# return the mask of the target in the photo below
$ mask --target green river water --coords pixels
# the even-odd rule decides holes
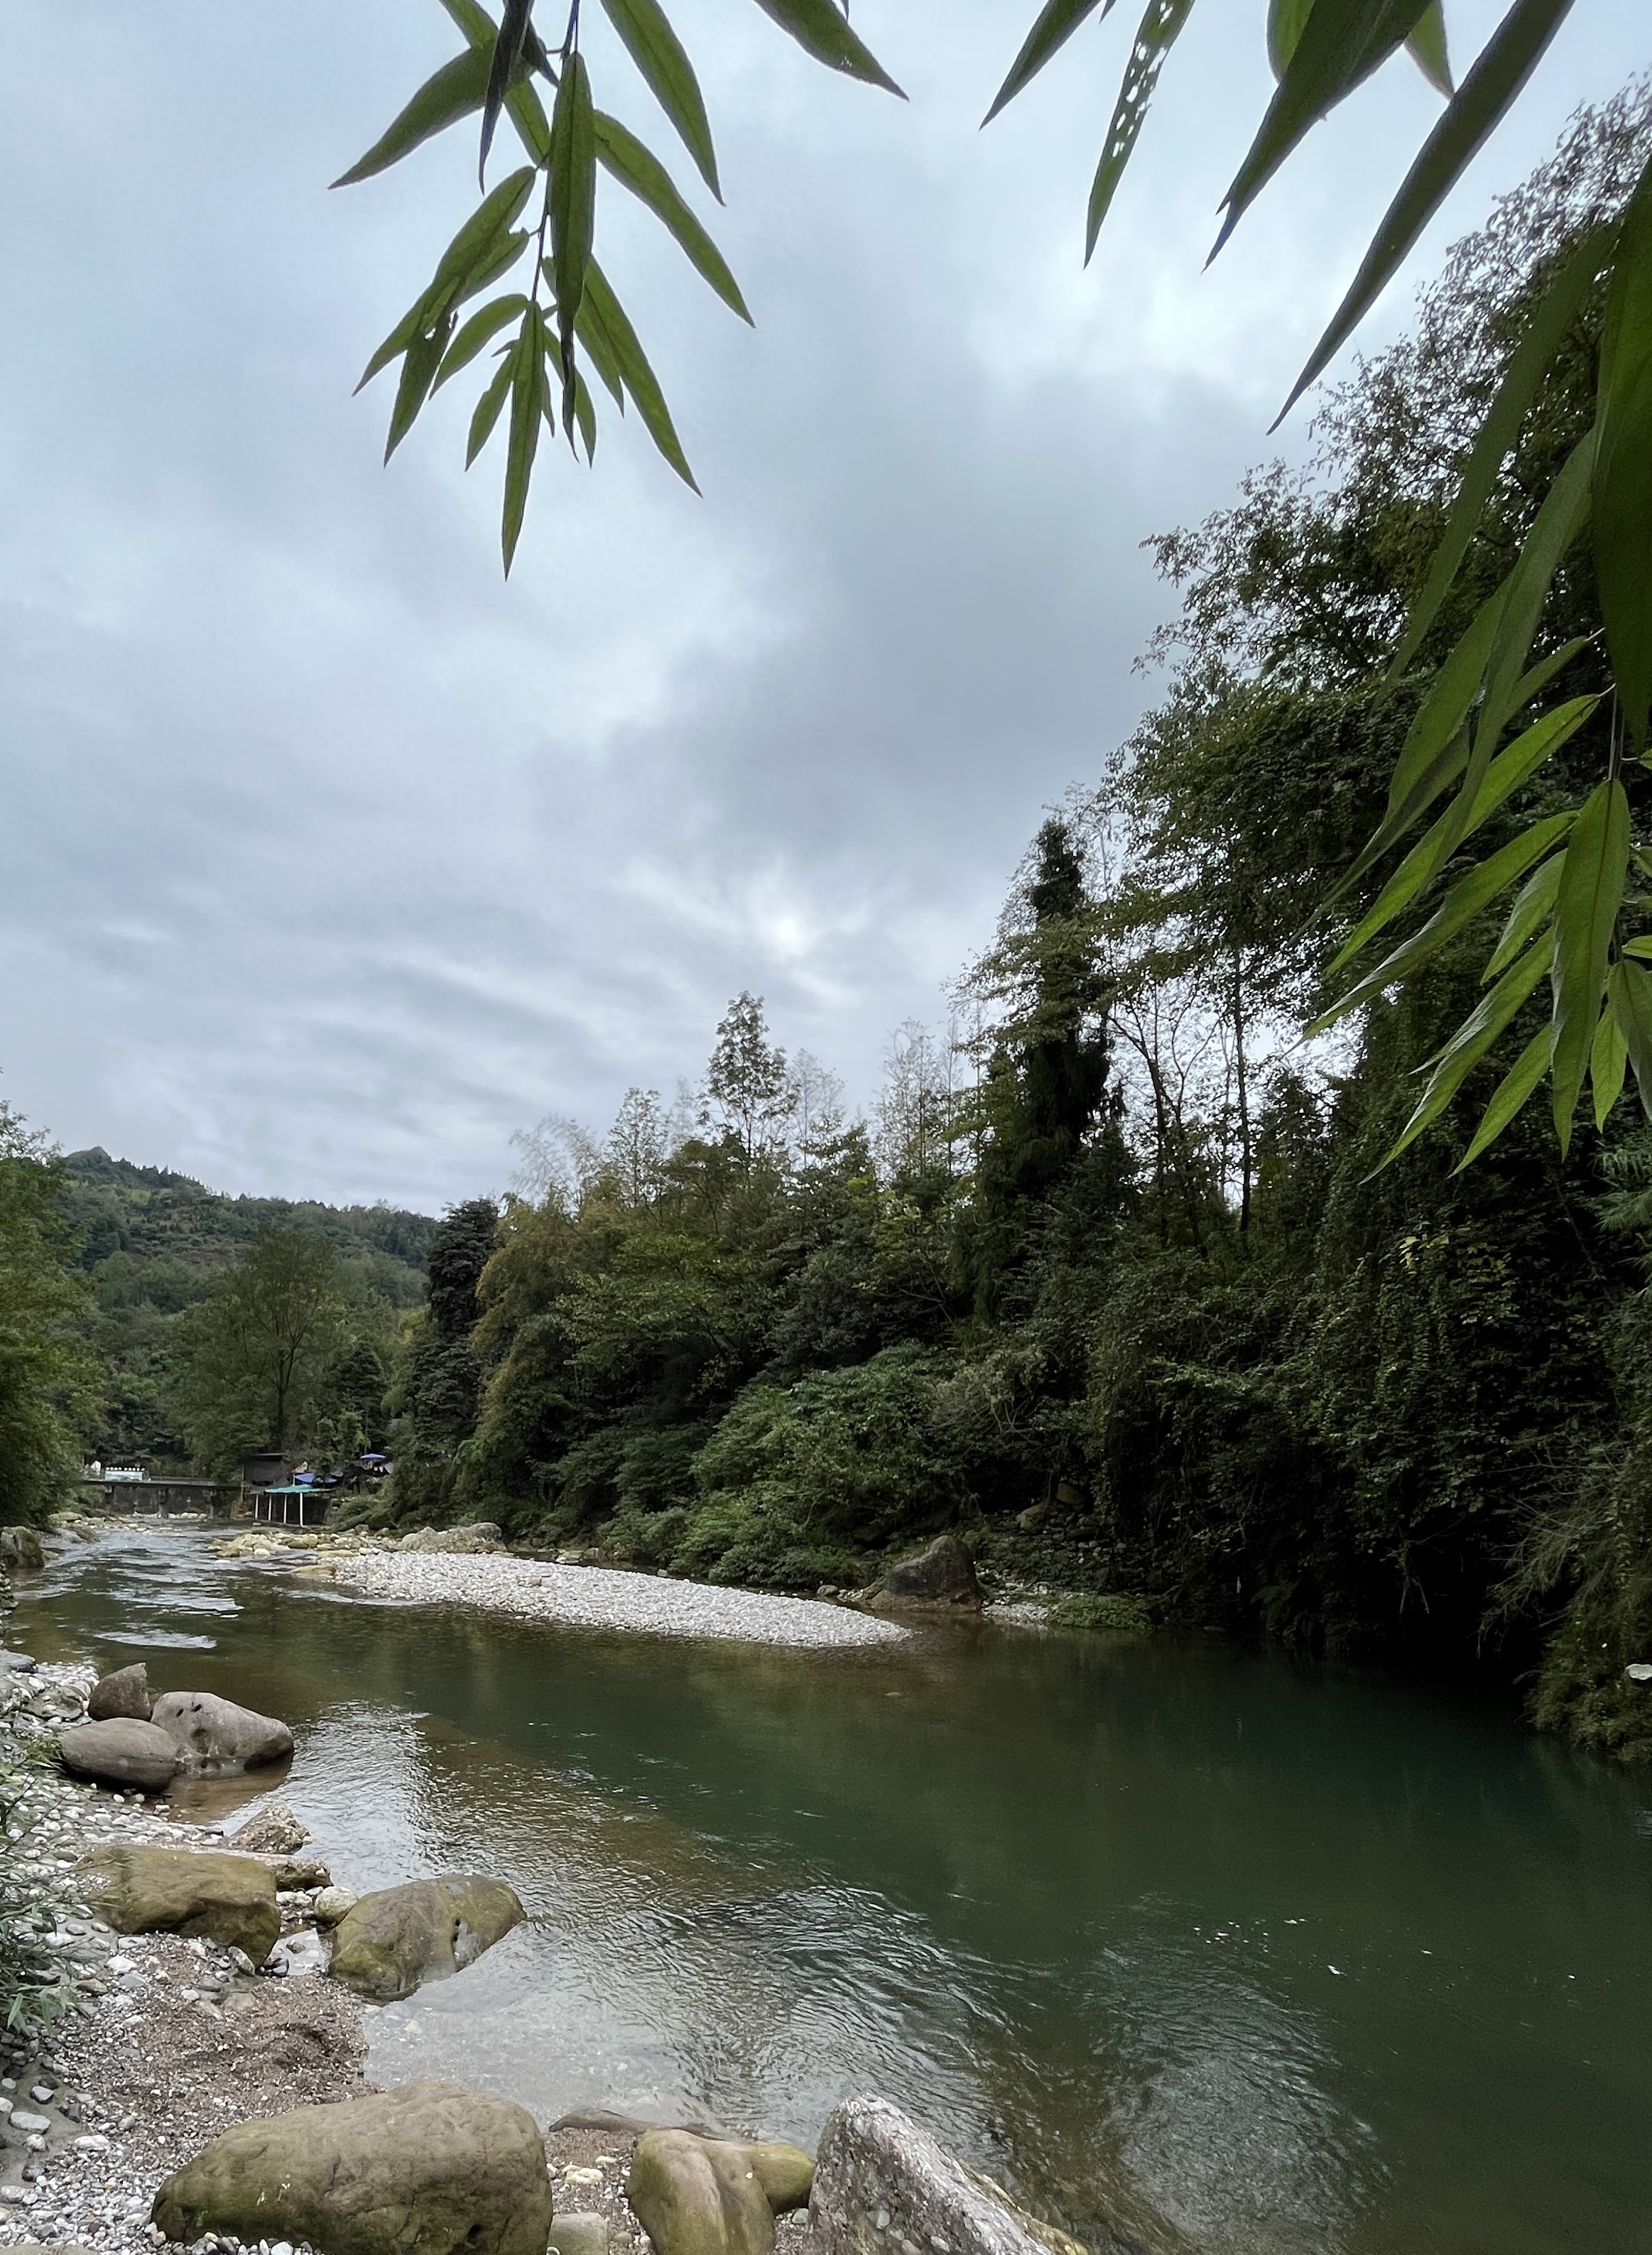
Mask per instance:
[[[1157,2255],[1647,2255],[1652,2243],[1652,1789],[1533,1739],[1510,1713],[1364,1676],[1304,1670],[1213,1644],[949,1628],[893,1650],[810,1653],[538,1626],[357,1601],[267,1566],[214,1560],[199,1533],[110,1534],[27,1579],[12,1639],[39,1655],[117,1666],[144,1654],[160,1687],[214,1689],[290,1720],[299,1750],[279,1789],[309,1823],[340,1881],[361,1888],[458,1865],[501,1874],[521,1893],[531,1921],[459,1978],[369,2016],[376,2080],[453,2072],[552,2115],[587,2103],[813,2140],[831,2104],[854,2090],[889,2095],[1037,2209],[1096,2242],[1108,2221]],[[221,1816],[226,1788],[193,1787],[185,1807]]]

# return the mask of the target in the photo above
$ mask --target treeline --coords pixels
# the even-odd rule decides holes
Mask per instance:
[[[1438,541],[1455,472],[1536,293],[1580,231],[1621,206],[1652,130],[1644,88],[1580,121],[1555,159],[1452,257],[1408,337],[1325,404],[1309,470],[1259,470],[1228,510],[1157,545],[1181,611],[1154,651],[1167,678],[1156,710],[1033,840],[991,943],[959,982],[946,1032],[903,1029],[868,1115],[851,1115],[829,1071],[781,1050],[752,995],[730,1005],[699,1088],[673,1105],[633,1089],[606,1135],[552,1121],[527,1139],[517,1192],[454,1208],[429,1238],[427,1302],[378,1337],[387,1384],[375,1410],[396,1456],[391,1521],[498,1519],[515,1535],[713,1579],[798,1591],[868,1579],[890,1554],[948,1526],[1017,1576],[1141,1601],[1156,1617],[1324,1653],[1525,1677],[1541,1718],[1585,1743],[1652,1758],[1628,1662],[1652,1655],[1652,1315],[1644,1268],[1652,1219],[1652,1142],[1628,1097],[1560,1156],[1547,1122],[1529,1110],[1473,1165],[1461,1164],[1486,1095],[1540,1021],[1535,1004],[1447,1115],[1385,1165],[1417,1099],[1417,1073],[1474,1003],[1485,920],[1332,1036],[1304,1043],[1336,952],[1370,908],[1386,870],[1324,905],[1379,817],[1395,753],[1439,659],[1511,561],[1554,469],[1590,425],[1598,305],[1585,309],[1563,362],[1527,416],[1450,603],[1404,680],[1383,685],[1407,608]],[[1599,766],[1604,713],[1481,826],[1494,846]],[[1538,659],[1580,643],[1541,688],[1546,704],[1590,686],[1596,592],[1577,562]],[[187,1361],[198,1449],[233,1387],[206,1350],[252,1320],[220,1279]],[[243,1393],[220,1433],[276,1415],[267,1391]],[[327,1437],[321,1391],[292,1427]]]

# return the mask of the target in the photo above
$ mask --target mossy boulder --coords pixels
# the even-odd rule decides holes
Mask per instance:
[[[545,2255],[552,2223],[552,2202],[543,2144],[531,2117],[503,2099],[453,2083],[426,2081],[378,2094],[243,2123],[226,2132],[162,2184],[152,2206],[153,2221],[170,2242],[190,2244],[215,2230],[246,2242],[299,2241],[336,2255]]]
[[[88,1851],[76,1865],[89,1902],[111,1926],[123,1934],[161,1931],[208,1938],[224,1948],[240,1948],[256,1963],[263,1963],[279,1935],[281,1923],[273,1872],[255,1858],[223,1852],[109,1844]]]
[[[883,1600],[897,1605],[945,1605],[979,1610],[984,1601],[971,1556],[956,1535],[942,1535],[920,1553],[892,1565],[884,1576],[877,1594]]]
[[[775,2216],[807,2203],[813,2167],[807,2154],[791,2145],[717,2139],[679,2130],[652,2130],[637,2141],[627,2181],[627,2198],[659,2255],[769,2255],[775,2244]]]
[[[479,1875],[446,1874],[364,1895],[348,1910],[335,1927],[329,1970],[333,1978],[374,2001],[390,2002],[412,1994],[425,1980],[448,1977],[462,1970],[524,1920],[526,1913],[514,1890],[502,1881]]]
[[[131,1717],[88,1722],[62,1732],[59,1740],[60,1755],[65,1766],[73,1772],[106,1784],[151,1792],[164,1790],[180,1768],[176,1747],[169,1735],[149,1722]]]

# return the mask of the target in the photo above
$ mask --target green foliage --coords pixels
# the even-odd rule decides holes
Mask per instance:
[[[427,1263],[429,1297],[404,1339],[397,1378],[388,1402],[394,1416],[395,1466],[386,1506],[390,1516],[442,1524],[450,1518],[459,1451],[475,1426],[482,1370],[472,1338],[482,1310],[478,1289],[496,1244],[500,1214],[494,1201],[483,1198],[453,1206],[432,1232]]]
[[[1116,1594],[1066,1597],[1051,1609],[1048,1618],[1051,1626],[1118,1633],[1142,1633],[1152,1628],[1150,1610],[1137,1598]]]
[[[95,1401],[95,1367],[88,1349],[89,1294],[73,1268],[74,1240],[61,1212],[67,1175],[63,1161],[9,1106],[0,1102],[0,1523],[39,1520],[64,1498],[75,1474]]]

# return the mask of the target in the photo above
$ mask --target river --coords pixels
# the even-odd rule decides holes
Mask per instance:
[[[495,1872],[518,1888],[531,1920],[461,1978],[369,2016],[376,2079],[457,2073],[550,2116],[586,2103],[813,2140],[831,2104],[857,2089],[890,2095],[1038,2210],[1096,2242],[1107,2217],[1160,2255],[1644,2255],[1652,2244],[1652,1788],[1540,1741],[1506,1711],[1365,1675],[1301,1668],[1213,1642],[949,1628],[899,1648],[812,1653],[537,1626],[364,1602],[252,1562],[218,1562],[198,1532],[113,1532],[25,1578],[11,1640],[42,1657],[148,1661],[158,1688],[214,1689],[289,1720],[299,1750],[279,1789],[311,1827],[340,1881],[360,1889],[455,1866]],[[269,1778],[181,1789],[184,1808],[213,1817]]]

